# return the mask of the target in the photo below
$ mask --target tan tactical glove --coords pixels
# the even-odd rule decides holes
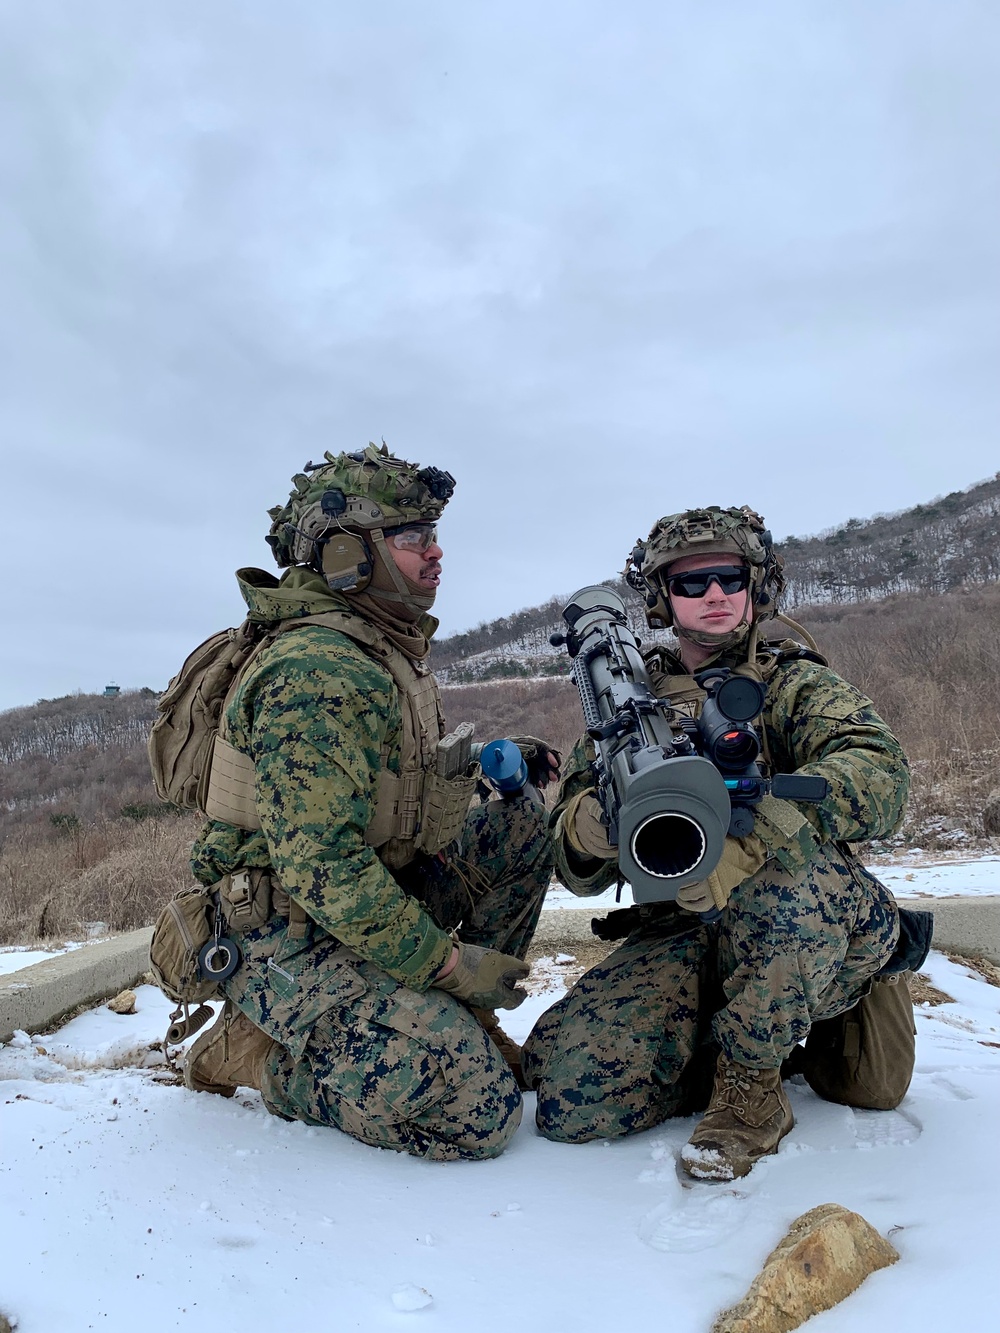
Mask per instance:
[[[539,791],[543,791],[550,783],[558,781],[562,759],[561,752],[541,738],[525,735],[517,735],[507,738],[518,746],[528,771],[528,779]]]
[[[744,838],[727,836],[721,858],[715,870],[703,881],[680,890],[677,899],[677,905],[688,912],[702,913],[717,909],[721,911],[726,905],[732,892],[737,886],[756,872],[766,861],[767,851],[760,838],[752,834]]]
[[[567,804],[561,818],[562,830],[571,849],[581,857],[595,859],[608,860],[617,858],[617,849],[609,845],[607,826],[602,822],[600,805],[592,790],[585,790],[576,794]]]
[[[443,978],[432,981],[431,985],[447,992],[477,1008],[493,1010],[497,1008],[512,1009],[518,1007],[528,995],[514,984],[528,976],[530,968],[517,957],[457,941],[459,956],[452,970]]]

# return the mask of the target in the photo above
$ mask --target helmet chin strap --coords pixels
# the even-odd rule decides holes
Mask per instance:
[[[383,529],[379,528],[368,529],[367,536],[371,538],[379,557],[380,562],[395,587],[395,593],[385,588],[377,587],[374,578],[367,590],[369,594],[383,601],[401,604],[415,618],[427,613],[433,604],[436,594],[435,590],[426,592],[407,580],[397,566],[385,541]]]
[[[747,639],[750,627],[745,621],[723,634],[712,634],[705,632],[683,629],[674,622],[673,629],[677,638],[685,640],[702,648],[720,652],[737,646]]]
[[[748,661],[756,652],[757,637],[757,619],[748,620],[748,615],[754,608],[749,596],[740,621],[736,627],[722,634],[715,634],[681,628],[678,624],[669,600],[669,593],[664,593],[672,613],[672,628],[677,638],[685,640],[702,648],[716,652],[725,652],[751,639]]]

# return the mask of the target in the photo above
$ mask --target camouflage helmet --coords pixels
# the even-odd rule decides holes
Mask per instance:
[[[637,542],[627,562],[624,577],[631,587],[645,594],[647,617],[653,626],[670,626],[673,620],[664,577],[671,563],[690,555],[739,555],[751,569],[751,603],[754,609],[753,621],[777,615],[779,600],[785,586],[781,557],[774,550],[772,537],[761,516],[747,506],[722,508],[711,506],[665,516],[657,521],[646,540]]]
[[[293,479],[294,488],[286,504],[269,509],[272,524],[267,539],[279,567],[315,562],[318,542],[336,529],[362,533],[419,522],[436,522],[455,488],[452,474],[433,467],[422,467],[394,457],[383,442],[381,449],[372,444],[359,451],[334,455],[326,451],[324,463],[309,463]]]

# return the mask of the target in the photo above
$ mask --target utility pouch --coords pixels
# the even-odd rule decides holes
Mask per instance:
[[[803,1073],[811,1088],[826,1100],[858,1108],[890,1110],[898,1106],[910,1085],[915,1059],[915,1031],[908,973],[888,974],[875,981],[869,994],[842,1015],[813,1024],[795,1070]]]
[[[906,972],[918,972],[923,965],[931,946],[934,918],[930,911],[899,908],[900,931],[898,941],[893,954],[879,972],[879,978]]]
[[[422,804],[421,797],[425,775],[419,769],[397,775],[384,767],[379,776],[374,813],[365,833],[367,843],[378,849],[395,840],[410,842],[417,828]]]
[[[458,838],[464,827],[466,817],[478,780],[478,769],[473,776],[445,778],[436,773],[425,773],[420,823],[415,840],[416,850],[433,855]]]
[[[217,913],[214,887],[197,886],[181,890],[165,906],[154,924],[150,947],[150,968],[158,985],[170,999],[185,1005],[196,1004],[220,997],[218,980],[203,978],[200,966],[200,955],[216,935]]]
[[[231,930],[239,934],[259,928],[267,923],[276,907],[274,899],[272,875],[268,869],[245,869],[223,877],[217,887],[225,916]],[[287,905],[283,915],[288,915]],[[282,895],[286,903],[288,895]]]

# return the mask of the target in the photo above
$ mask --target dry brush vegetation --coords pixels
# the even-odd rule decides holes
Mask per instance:
[[[0,944],[81,935],[96,921],[115,931],[147,924],[165,899],[188,880],[187,857],[199,820],[159,804],[149,779],[144,745],[156,698],[148,689],[112,699],[78,695],[0,714]],[[799,613],[836,669],[871,695],[908,750],[914,774],[910,811],[903,833],[904,842],[930,850],[990,846],[981,818],[990,791],[1000,786],[1000,585],[984,585],[940,595],[905,594],[871,603],[814,607]],[[479,739],[525,732],[543,737],[566,752],[580,731],[580,714],[574,687],[564,676],[537,680],[509,680],[445,688],[448,722],[474,721]]]
[[[188,880],[187,861],[198,820],[168,808],[158,801],[150,779],[144,745],[155,707],[155,694],[147,689],[108,699],[87,694],[49,701],[0,714],[0,943],[82,935],[98,924],[115,931],[147,924],[161,902]]]
[[[812,607],[797,613],[835,669],[870,695],[906,748],[914,772],[910,808],[899,842],[932,850],[982,846],[990,842],[981,819],[990,792],[1000,786],[1000,585],[990,584],[939,595],[902,594],[872,603]],[[458,686],[444,690],[450,721],[473,720],[481,737],[520,730],[546,737],[565,750],[581,731],[576,689],[564,678],[538,681],[495,682]]]

